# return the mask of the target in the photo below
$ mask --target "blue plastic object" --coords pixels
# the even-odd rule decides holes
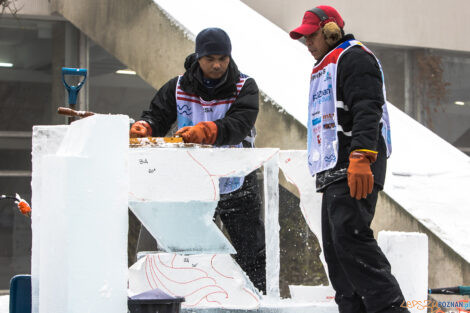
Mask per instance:
[[[69,105],[75,105],[76,103],[78,93],[81,88],[85,82],[87,77],[87,69],[79,68],[69,68],[63,67],[62,70],[62,80],[64,85],[68,92],[69,98]],[[71,86],[66,82],[65,77],[66,75],[79,76],[83,76],[84,78],[79,84],[75,86],[73,85]]]
[[[16,275],[11,279],[10,284],[10,313],[31,313],[31,275]]]

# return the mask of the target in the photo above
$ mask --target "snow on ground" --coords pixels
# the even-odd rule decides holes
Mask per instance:
[[[385,192],[468,261],[470,262],[470,243],[464,234],[468,233],[468,227],[470,220],[470,208],[468,193],[470,189],[470,158],[397,109],[389,105],[392,127],[393,152],[389,164]],[[207,27],[220,27],[227,31],[232,40],[233,56],[241,71],[255,78],[261,90],[285,110],[299,121],[306,125],[309,76],[314,60],[304,45],[291,39],[287,33],[238,0],[224,0],[223,6],[219,0],[154,0],[158,7],[190,38],[194,39],[198,32]],[[303,12],[299,12],[300,23]]]
[[[399,110],[393,107],[390,107],[393,149],[392,155],[389,159],[385,191],[390,196],[466,260],[470,262],[470,243],[466,235],[470,225],[470,203],[469,199],[470,181],[470,158],[447,142]]]
[[[9,311],[9,295],[4,295],[6,296],[0,296],[0,313],[8,313]]]

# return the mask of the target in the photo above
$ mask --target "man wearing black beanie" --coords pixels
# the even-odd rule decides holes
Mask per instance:
[[[255,131],[254,126],[259,109],[259,90],[254,79],[244,74],[240,73],[231,55],[231,41],[226,32],[219,28],[208,28],[201,31],[196,38],[195,52],[187,57],[184,64],[187,72],[168,81],[156,94],[151,102],[149,110],[143,112],[141,119],[131,126],[130,137],[164,136],[176,120],[178,129],[176,134],[181,136],[186,143],[210,144],[215,146],[254,147]],[[223,223],[237,252],[235,259],[260,291],[266,292],[264,224],[260,218],[261,203],[255,171],[245,177],[227,178],[220,179],[220,199],[216,211]]]

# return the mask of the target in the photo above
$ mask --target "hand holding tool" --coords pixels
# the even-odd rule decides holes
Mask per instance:
[[[213,121],[209,121],[207,122],[200,122],[194,126],[190,126],[184,127],[177,131],[175,135],[182,137],[185,143],[210,144],[214,144],[216,140],[217,136],[217,130],[218,132],[217,126]]]

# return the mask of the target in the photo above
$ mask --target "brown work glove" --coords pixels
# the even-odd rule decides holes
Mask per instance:
[[[374,178],[369,165],[375,161],[377,157],[377,152],[369,150],[355,150],[350,153],[349,159],[350,163],[347,171],[348,185],[350,189],[350,196],[359,200],[362,198],[366,198],[368,194],[372,193],[374,182]]]
[[[193,126],[183,127],[174,134],[182,137],[185,143],[210,144],[214,144],[216,140],[217,136],[217,132],[218,130],[217,126],[214,122],[211,121],[207,122],[201,122]]]
[[[130,138],[147,137],[153,136],[152,135],[152,129],[149,123],[145,121],[141,120],[134,123],[131,127],[129,135],[130,135]]]

